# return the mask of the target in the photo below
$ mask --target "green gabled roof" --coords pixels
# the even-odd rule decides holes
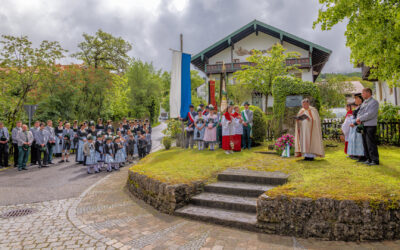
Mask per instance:
[[[232,37],[233,37],[239,34],[249,28],[253,26],[254,27],[254,31],[256,30],[256,26],[258,25],[281,35],[281,38],[285,37],[290,38],[299,42],[307,45],[312,48],[316,48],[326,53],[330,54],[333,52],[332,51],[324,47],[311,42],[305,40],[299,37],[289,33],[282,30],[269,25],[257,20],[255,20],[235,31],[217,42],[205,49],[200,52],[192,57],[192,61],[195,60],[211,50],[215,48],[221,44],[221,43],[228,42],[230,45],[231,41]]]

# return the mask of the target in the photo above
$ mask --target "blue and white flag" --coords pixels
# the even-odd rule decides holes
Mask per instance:
[[[189,111],[189,106],[191,103],[191,86],[190,69],[191,55],[187,54],[177,51],[173,51],[171,74],[170,100],[170,118],[175,118],[180,117],[185,118]]]

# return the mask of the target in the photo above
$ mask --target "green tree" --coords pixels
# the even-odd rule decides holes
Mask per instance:
[[[353,87],[351,83],[346,81],[346,77],[334,75],[336,76],[330,77],[323,81],[318,83],[318,86],[320,93],[322,105],[328,108],[344,107],[346,103],[346,94],[353,92]]]
[[[156,122],[159,115],[160,108],[161,90],[161,71],[156,71],[151,63],[145,63],[139,60],[134,60],[131,64],[127,71],[128,85],[130,87],[130,91],[129,95],[130,101],[129,105],[132,107],[132,116],[139,118],[149,117],[153,123]]]
[[[396,0],[318,0],[323,5],[319,11],[318,18],[313,24],[314,29],[319,23],[322,30],[329,30],[338,23],[348,19],[347,29],[345,33],[346,39],[346,44],[351,50],[351,61],[356,65],[362,63],[371,68],[370,79],[378,79],[383,81],[387,81],[390,85],[399,85],[400,79],[400,2]]]
[[[297,65],[289,66],[286,65],[286,60],[290,58],[298,58],[300,55],[296,52],[284,52],[287,50],[283,48],[281,44],[276,44],[271,47],[266,56],[260,51],[256,50],[252,50],[252,55],[245,59],[253,65],[246,65],[242,66],[242,70],[234,72],[234,76],[239,84],[248,84],[255,90],[265,95],[266,97],[266,108],[268,103],[268,96],[272,94],[272,88],[273,80],[278,76],[283,76],[288,74],[292,71],[298,70]]]
[[[116,120],[120,120],[124,117],[128,116],[129,113],[132,112],[132,108],[129,105],[129,97],[130,89],[128,85],[128,80],[126,76],[112,75],[112,88],[105,92],[105,97],[104,99],[106,110],[103,115],[108,119]]]
[[[0,80],[0,87],[3,91],[1,93],[1,110],[5,117],[6,122],[9,126],[13,126],[16,120],[20,118],[22,114],[24,103],[25,105],[29,94],[36,89],[40,82],[46,81],[51,75],[55,73],[54,68],[56,61],[64,57],[64,50],[58,42],[42,41],[38,48],[33,48],[32,43],[27,36],[23,36],[17,37],[13,36],[3,35],[0,41],[1,46],[0,55]]]
[[[227,87],[228,99],[233,101],[235,104],[240,105],[245,101],[246,101],[251,94],[253,90],[249,84],[227,84]]]
[[[84,33],[83,34],[84,41],[78,44],[79,52],[73,54],[72,56],[83,61],[87,65],[96,68],[102,68],[112,70],[119,72],[125,72],[128,65],[130,59],[127,53],[132,49],[132,45],[120,37],[116,37],[99,29],[94,36]]]

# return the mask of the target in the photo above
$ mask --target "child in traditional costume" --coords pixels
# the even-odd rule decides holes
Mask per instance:
[[[104,143],[103,139],[104,139],[103,133],[99,132],[99,133],[96,140],[95,145],[96,156],[97,168],[100,172],[101,171],[104,165]]]
[[[234,147],[233,138],[234,133],[233,120],[231,115],[232,111],[232,105],[229,105],[226,109],[223,115],[221,120],[222,130],[222,148],[224,149],[226,154],[231,154]]]
[[[206,120],[206,126],[204,136],[204,142],[206,142],[209,144],[210,150],[210,151],[214,151],[215,144],[217,141],[217,134],[216,128],[218,124],[218,117],[215,113],[214,107],[211,105],[209,105],[209,114]]]
[[[204,119],[203,115],[203,111],[200,107],[198,110],[198,114],[195,118],[194,123],[195,128],[194,133],[194,140],[197,141],[198,146],[198,150],[203,150],[204,148],[204,141],[203,141],[205,130],[206,121]]]
[[[147,143],[145,136],[146,135],[143,135],[139,130],[138,132],[138,149],[139,159],[142,159],[145,155]]]
[[[89,135],[87,139],[87,141],[84,145],[83,152],[84,150],[84,154],[86,157],[87,174],[91,174],[95,172],[98,173],[96,155],[95,144],[94,146],[93,139],[94,139],[92,135]]]
[[[105,127],[103,123],[103,120],[100,118],[98,118],[96,127],[95,127],[97,132],[99,133],[100,132],[105,132]]]
[[[62,159],[60,162],[60,163],[65,162],[63,161],[69,162],[68,158],[70,154],[71,147],[74,134],[73,130],[70,127],[70,123],[66,123],[65,126],[65,128],[63,132],[63,146],[62,155]]]
[[[127,158],[129,163],[132,163],[134,158],[134,152],[136,141],[133,134],[132,134],[130,130],[128,133],[128,137],[129,137],[126,144],[127,154]]]
[[[79,129],[78,122],[76,119],[73,124],[73,128],[72,126],[73,132],[73,136],[72,141],[71,148],[74,154],[75,153],[76,153],[78,146],[79,139],[77,134]]]
[[[241,116],[239,107],[235,105],[234,109],[234,113],[232,114],[233,120],[234,133],[233,138],[234,147],[233,151],[238,152],[240,152],[241,151],[242,143],[243,127],[242,122],[243,124],[243,120]]]
[[[123,164],[125,162],[123,150],[124,147],[123,144],[122,144],[119,136],[116,136],[114,140],[114,151],[115,155],[114,159],[114,163],[113,165],[115,170],[118,170]]]
[[[350,126],[353,114],[352,109],[352,108],[351,104],[347,104],[346,107],[347,113],[345,117],[345,119],[341,127],[342,132],[344,136],[345,143],[345,147],[344,150],[345,154],[347,154],[348,144],[350,130]]]
[[[106,142],[105,146],[104,144],[105,163],[107,166],[107,172],[111,172],[112,171],[112,167],[115,162],[114,159],[114,145],[112,142],[112,137],[107,137]]]
[[[145,132],[145,136],[147,144],[146,149],[146,155],[150,153],[152,147],[152,143],[151,134],[150,134],[148,129],[146,127]]]

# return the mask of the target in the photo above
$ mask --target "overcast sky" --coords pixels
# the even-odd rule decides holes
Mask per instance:
[[[134,45],[130,55],[148,62],[152,61],[155,67],[170,71],[171,55],[169,48],[179,49],[179,34],[184,33],[184,51],[193,54],[198,52],[255,19],[273,26],[330,49],[333,51],[329,61],[324,67],[323,72],[349,72],[360,71],[352,66],[349,61],[350,50],[345,46],[345,24],[340,24],[330,31],[322,31],[318,28],[312,30],[312,23],[316,19],[319,7],[318,0],[165,0],[0,0],[0,34],[15,35],[28,35],[35,45],[44,40],[58,40],[64,48],[69,50],[69,54],[75,52],[84,32],[93,34],[99,29],[122,37]],[[64,63],[72,62],[72,59],[66,59]]]

